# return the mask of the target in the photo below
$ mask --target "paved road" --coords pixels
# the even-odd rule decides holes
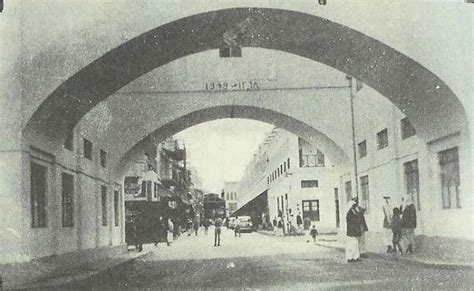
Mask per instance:
[[[146,249],[154,249],[153,253],[87,280],[61,287],[60,289],[114,290],[121,289],[146,289],[150,290],[165,289],[179,290],[224,288],[256,290],[276,289],[281,290],[340,289],[405,290],[409,289],[424,290],[451,289],[464,290],[473,289],[474,273],[472,269],[449,267],[435,267],[375,256],[367,259],[360,263],[352,264],[346,263],[342,252],[308,243],[301,237],[294,238],[271,237],[256,233],[244,234],[239,238],[234,238],[230,231],[224,231],[221,247],[214,247],[211,232],[208,237],[200,233],[197,237],[193,236],[180,238],[169,247],[163,244],[156,247],[149,245]]]

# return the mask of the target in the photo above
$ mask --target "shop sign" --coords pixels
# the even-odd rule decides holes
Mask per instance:
[[[141,184],[138,176],[126,176],[124,182],[124,190],[125,194],[130,195],[137,197],[143,196],[144,198],[144,193],[142,194],[141,188]]]

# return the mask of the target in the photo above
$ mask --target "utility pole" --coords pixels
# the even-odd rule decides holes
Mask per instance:
[[[355,128],[354,99],[355,95],[353,91],[353,77],[349,76],[345,77],[347,78],[349,82],[350,98],[351,120],[352,134],[353,156],[354,171],[355,185],[355,189],[356,197],[359,197],[358,168],[357,162],[356,135]]]

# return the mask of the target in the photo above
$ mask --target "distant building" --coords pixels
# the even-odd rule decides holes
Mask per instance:
[[[191,183],[193,184],[193,188],[198,189],[203,189],[203,183],[201,178],[199,175],[198,171],[193,167],[188,165],[187,168],[189,172]]]
[[[232,213],[236,211],[238,207],[238,196],[237,191],[239,182],[225,182],[223,192],[224,196],[223,198],[225,201],[226,212],[226,216],[228,216],[232,215]]]

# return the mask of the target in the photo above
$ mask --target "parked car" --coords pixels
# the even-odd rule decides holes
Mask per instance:
[[[240,231],[243,232],[247,231],[250,232],[252,231],[253,225],[252,221],[250,216],[239,216],[236,221],[236,225],[239,225],[240,227]]]
[[[237,218],[236,220],[236,217],[230,217],[228,223],[227,228],[232,229],[234,229],[236,222]]]

